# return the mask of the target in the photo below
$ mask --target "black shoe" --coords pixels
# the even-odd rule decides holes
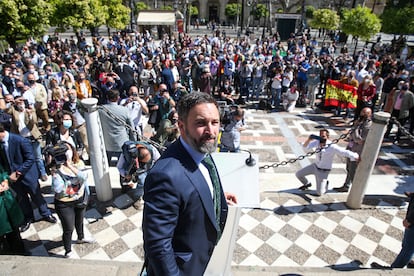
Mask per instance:
[[[376,262],[374,262],[370,264],[371,268],[376,269],[391,269],[391,267],[387,266],[385,266],[381,265]]]
[[[310,184],[305,184],[299,187],[298,189],[301,190],[308,190],[308,187],[309,189],[312,185],[309,183]]]
[[[49,222],[49,223],[53,223],[53,224],[57,222],[57,219],[52,215],[48,215],[50,216],[43,217],[43,220]]]
[[[349,188],[350,187],[342,186],[340,187],[334,188],[334,191],[341,192],[348,192]]]
[[[31,223],[30,219],[29,221],[24,222],[24,224],[19,227],[19,231],[22,232],[23,232],[27,231],[30,227]]]

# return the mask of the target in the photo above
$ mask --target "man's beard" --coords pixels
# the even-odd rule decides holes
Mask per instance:
[[[198,141],[192,137],[188,131],[186,129],[186,136],[188,137],[190,145],[196,150],[202,153],[212,153],[216,151],[218,144],[218,140],[216,136],[212,135],[207,136],[207,135],[201,137]],[[205,141],[210,138],[214,138],[214,142],[213,143]]]

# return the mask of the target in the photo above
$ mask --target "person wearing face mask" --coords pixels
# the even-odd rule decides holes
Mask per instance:
[[[12,95],[7,95],[7,102],[5,112],[12,116],[10,131],[23,137],[28,139],[31,142],[35,156],[35,161],[41,177],[41,181],[47,181],[48,178],[46,172],[41,152],[41,147],[40,142],[42,138],[42,135],[37,125],[38,122],[36,112],[34,112],[34,109],[27,104],[27,100],[20,96],[13,99]]]
[[[376,94],[376,87],[372,80],[372,78],[370,75],[366,75],[363,79],[361,83],[359,84],[357,92],[357,107],[355,108],[354,115],[354,120],[357,120],[359,118],[361,111],[364,107],[370,107],[373,111],[374,103],[373,101]]]
[[[410,109],[414,108],[414,95],[409,89],[408,81],[400,81],[398,85],[399,89],[394,92],[396,93],[390,93],[389,97],[388,97],[386,105],[387,109],[383,111],[391,113],[391,117],[396,118],[403,127],[408,120],[410,113]],[[391,120],[388,124],[386,132],[384,138],[389,138],[392,129],[394,124]],[[395,144],[399,142],[401,135],[401,131],[399,127],[394,140]]]
[[[110,100],[108,99],[108,95],[109,91],[114,90],[119,90],[117,89],[123,86],[123,82],[122,81],[115,73],[109,72],[103,80],[104,81],[99,83],[100,92],[99,103],[102,104],[107,104]]]
[[[82,141],[81,135],[78,129],[72,127],[73,125],[73,117],[71,112],[65,111],[59,111],[56,115],[54,119],[57,126],[49,131],[46,136],[46,145],[56,145],[58,142],[63,141],[75,146],[74,147],[79,155],[81,154],[84,148],[83,139]]]
[[[353,131],[351,132],[348,144],[347,149],[353,152],[355,152],[361,155],[365,142],[367,136],[372,124],[372,110],[368,107],[364,107],[361,111],[360,117],[353,127]],[[345,182],[341,187],[334,188],[335,191],[340,192],[348,192],[350,185],[353,181],[358,164],[358,161],[347,158],[346,166],[347,174]]]
[[[65,79],[68,79],[69,82],[74,83],[75,83],[75,81],[74,77],[71,73],[67,71],[67,67],[66,67],[65,63],[62,62],[59,66],[60,71],[55,75],[57,79],[59,84],[63,83]]]
[[[37,116],[42,120],[42,124],[44,131],[49,131],[50,129],[47,99],[48,97],[46,89],[42,84],[36,82],[35,77],[35,75],[31,73],[27,74],[27,78],[29,89],[25,94],[29,91],[31,95],[34,99],[34,102],[30,102],[30,99],[28,99],[30,105],[34,105],[36,112]],[[22,95],[25,97],[26,99],[26,95]]]
[[[29,74],[33,74],[34,76],[35,81],[38,81],[39,79],[39,74],[34,64],[29,64],[27,68],[27,70],[25,74],[23,76],[23,80],[24,82],[28,82],[28,76]]]
[[[86,181],[87,177],[86,172],[78,169],[74,162],[77,153],[73,149],[72,144],[64,142],[60,142],[54,146],[50,146],[45,149],[48,170],[52,177],[52,189],[55,195],[54,198],[55,209],[61,222],[63,230],[62,238],[65,251],[64,258],[71,258],[74,254],[72,250],[72,234],[74,229],[76,229],[77,237],[77,243],[93,243],[96,241],[91,237],[85,237],[83,224],[85,212],[87,206],[89,195]]]
[[[86,73],[84,72],[79,72],[77,79],[77,80],[75,83],[76,90],[77,94],[77,98],[81,100],[85,98],[89,98],[92,97],[92,88],[89,80],[86,79]]]
[[[87,137],[86,122],[83,115],[85,110],[81,102],[77,97],[77,91],[74,89],[70,89],[68,92],[68,101],[64,102],[62,109],[72,114],[74,121],[73,119],[72,127],[77,130],[80,134],[83,144],[87,154],[89,154],[89,146]],[[88,159],[87,156],[82,155],[82,153],[78,153],[83,156],[84,160]]]
[[[234,87],[230,85],[230,80],[225,80],[223,85],[220,89],[220,98],[222,101],[226,101],[227,104],[234,104],[235,91]]]

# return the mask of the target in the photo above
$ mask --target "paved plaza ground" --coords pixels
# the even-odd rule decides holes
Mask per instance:
[[[346,205],[347,194],[332,192],[332,187],[342,185],[345,178],[345,163],[341,158],[335,157],[333,168],[329,178],[330,184],[328,193],[320,197],[313,195],[312,190],[304,192],[297,190],[300,184],[293,174],[300,168],[312,162],[314,157],[281,167],[261,170],[259,174],[260,196],[260,208],[243,208],[240,220],[232,265],[242,267],[256,266],[265,268],[290,267],[331,267],[339,269],[348,268],[367,268],[373,260],[385,265],[391,263],[399,251],[403,231],[402,222],[408,202],[402,192],[414,189],[412,173],[412,143],[406,139],[401,146],[383,143],[373,174],[370,179],[362,208],[356,210],[348,209]],[[242,134],[242,148],[251,151],[259,156],[259,166],[267,165],[292,158],[304,153],[300,144],[311,134],[315,134],[321,126],[331,129],[331,138],[336,138],[349,127],[342,119],[332,117],[332,113],[302,108],[297,108],[293,113],[279,112],[270,112],[248,108],[246,112],[246,122],[249,128]],[[121,194],[117,169],[111,166],[110,173],[114,196],[113,202],[103,204],[96,201],[86,212],[86,233],[97,239],[95,244],[73,245],[75,259],[129,262],[141,262],[143,258],[141,223],[142,211],[137,211],[131,205],[133,200],[126,194]],[[33,256],[46,256],[62,258],[64,251],[61,241],[61,225],[40,221],[33,224],[28,231],[22,234],[26,245]],[[45,182],[42,187],[47,199],[53,209],[53,197],[50,193],[50,182]],[[92,173],[89,168],[91,186],[94,186]],[[345,146],[346,142],[341,140],[340,145]]]
[[[401,145],[383,144],[372,175],[369,181],[362,208],[353,210],[346,207],[347,194],[334,192],[331,188],[343,185],[345,178],[345,160],[336,156],[334,160],[333,169],[329,177],[330,184],[328,193],[320,197],[313,195],[312,190],[304,192],[298,190],[300,183],[295,177],[295,172],[313,161],[314,156],[285,166],[259,170],[260,208],[243,208],[239,225],[232,265],[238,272],[233,275],[275,275],[278,268],[287,268],[289,272],[307,275],[324,275],[318,268],[331,267],[334,271],[353,270],[353,275],[375,275],[365,269],[374,261],[383,264],[390,264],[400,249],[403,230],[402,221],[406,211],[407,201],[403,193],[407,190],[414,190],[413,142],[404,139]],[[105,262],[108,267],[121,261],[133,271],[139,270],[139,265],[143,260],[143,244],[141,226],[142,212],[134,209],[129,195],[120,193],[119,178],[116,168],[110,167],[110,174],[114,197],[113,201],[105,203],[96,202],[88,208],[85,221],[86,234],[96,238],[95,244],[73,244],[74,260],[61,261],[64,251],[61,241],[62,230],[60,222],[54,225],[41,221],[32,224],[29,230],[21,234],[32,256],[52,257],[46,263],[56,260],[56,264],[73,266],[78,261],[90,269],[96,264],[103,267]],[[332,138],[336,138],[350,127],[348,123],[326,111],[315,112],[310,109],[298,108],[292,113],[257,110],[252,106],[246,110],[246,121],[248,128],[242,135],[242,148],[257,154],[259,158],[259,166],[268,165],[305,154],[300,144],[311,134],[317,134],[319,128],[324,127],[330,129]],[[52,210],[54,204],[49,181],[41,184],[44,194]],[[94,191],[92,172],[88,167],[90,185]],[[209,30],[192,30],[193,34],[205,34]],[[306,273],[306,268],[314,269],[311,274]],[[346,141],[341,141],[339,145],[346,146]],[[89,275],[102,275],[97,272]]]

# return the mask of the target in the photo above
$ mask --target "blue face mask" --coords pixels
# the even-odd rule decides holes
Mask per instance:
[[[64,120],[63,123],[63,127],[66,129],[70,129],[72,126],[72,120]]]

